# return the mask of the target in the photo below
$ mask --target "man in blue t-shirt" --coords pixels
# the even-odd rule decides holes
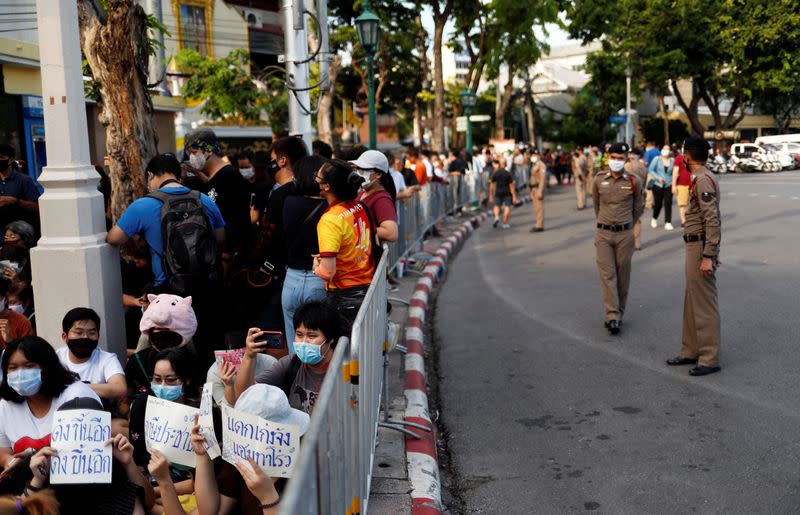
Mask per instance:
[[[643,156],[643,160],[645,167],[649,167],[653,160],[660,155],[660,151],[655,145],[654,141],[648,141],[646,144],[645,152]]]
[[[152,197],[143,197],[132,202],[117,223],[108,233],[107,242],[112,245],[121,246],[133,235],[142,235],[150,249],[155,287],[162,285],[167,279],[162,267],[161,257],[164,253],[161,226],[161,214],[162,202]],[[181,185],[178,179],[181,175],[180,164],[172,154],[165,154],[154,157],[148,164],[146,170],[146,186],[149,191],[159,190],[172,194],[182,194],[191,190]],[[200,197],[217,241],[220,245],[225,240],[224,221],[215,203],[204,193]]]

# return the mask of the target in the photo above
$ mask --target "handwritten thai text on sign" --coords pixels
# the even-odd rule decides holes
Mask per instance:
[[[153,448],[162,453],[172,464],[177,464],[195,468],[196,458],[191,446],[191,432],[194,425],[195,415],[199,413],[198,409],[162,399],[149,395],[147,402],[145,420],[145,437],[146,447],[149,453]]]
[[[55,484],[73,484],[110,483],[112,476],[112,446],[104,446],[105,442],[111,438],[110,413],[97,410],[78,409],[58,411],[54,414],[51,435],[51,447],[57,451],[57,455],[51,458],[50,469],[50,483]]]
[[[223,443],[222,456],[224,460],[232,464],[251,457],[265,473],[272,477],[291,477],[293,467],[299,448],[300,431],[298,426],[283,424],[277,424],[256,416],[223,406],[222,418],[223,426]]]
[[[204,446],[210,459],[215,459],[221,455],[220,449],[216,437],[213,424],[212,407],[212,383],[209,382],[204,385],[201,398],[198,422],[200,426],[200,432],[205,437]]]

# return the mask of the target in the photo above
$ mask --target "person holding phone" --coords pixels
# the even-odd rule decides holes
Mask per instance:
[[[334,308],[322,301],[312,301],[301,306],[295,313],[293,321],[295,328],[294,341],[295,355],[288,355],[280,359],[274,366],[258,375],[254,375],[254,363],[257,355],[266,350],[267,344],[257,342],[264,332],[257,328],[250,328],[246,342],[246,351],[239,369],[236,382],[236,392],[243,392],[251,385],[257,383],[273,385],[281,388],[287,396],[292,407],[311,413],[338,339],[345,334],[341,317]]]

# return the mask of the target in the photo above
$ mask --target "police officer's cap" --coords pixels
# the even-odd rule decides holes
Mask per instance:
[[[609,150],[609,153],[622,154],[630,152],[630,147],[626,143],[622,142],[617,142],[612,145]]]
[[[685,139],[684,144],[684,151],[689,151],[693,153],[697,153],[699,155],[704,155],[703,152],[707,154],[711,147],[707,141],[700,136],[696,135],[691,135]]]

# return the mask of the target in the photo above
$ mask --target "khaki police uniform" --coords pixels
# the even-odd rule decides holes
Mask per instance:
[[[544,229],[544,195],[547,181],[546,170],[546,166],[539,158],[536,163],[531,166],[530,171],[530,175],[531,195],[535,212],[535,229]]]
[[[638,177],[643,186],[641,189],[641,194],[644,198],[647,192],[646,187],[648,172],[642,163],[638,160],[633,160],[625,164],[625,169],[628,173],[632,173]],[[641,250],[641,219],[637,219],[634,224],[633,231],[635,243],[635,250]]]
[[[587,170],[588,166],[586,157],[582,153],[579,157],[572,156],[572,172],[574,176],[574,181],[577,203],[577,208],[580,210],[585,208],[587,195]]]
[[[597,229],[595,238],[596,258],[602,291],[606,322],[613,320],[621,321],[625,311],[629,287],[632,255],[634,250],[634,240],[632,228],[643,212],[642,184],[638,177],[624,171],[616,177],[608,170],[602,170],[595,178],[592,190],[593,203],[597,221]]]
[[[716,271],[717,261],[720,250],[721,228],[718,187],[711,174],[705,167],[701,167],[692,174],[689,204],[684,225],[684,237],[686,250],[685,273],[685,290],[681,358],[698,359],[698,366],[718,367],[718,357],[720,345],[720,320],[715,271],[706,276],[699,270],[703,257],[711,258]]]

